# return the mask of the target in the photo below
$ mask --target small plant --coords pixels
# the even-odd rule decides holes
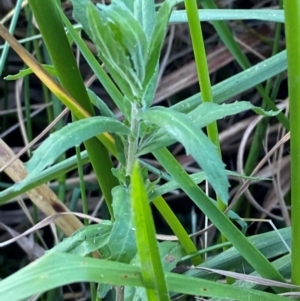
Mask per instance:
[[[178,1],[166,0],[157,8],[153,0],[113,0],[111,4],[94,4],[89,0],[71,0],[74,18],[95,45],[98,53],[98,59],[94,57],[65,15],[56,1],[45,1],[42,7],[39,0],[28,0],[38,24],[53,65],[41,65],[13,40],[2,26],[0,32],[30,68],[9,79],[17,79],[34,72],[43,82],[70,110],[74,121],[53,133],[40,145],[26,165],[27,177],[0,193],[0,203],[58,177],[71,169],[78,168],[80,175],[84,163],[90,160],[111,218],[89,226],[85,219],[85,227],[73,216],[75,234],[66,229],[63,222],[70,223],[68,209],[57,202],[50,214],[60,213],[57,224],[68,237],[36,261],[0,282],[1,300],[21,300],[57,287],[76,282],[91,282],[91,300],[111,300],[114,292],[116,300],[169,300],[179,294],[236,300],[289,300],[285,297],[270,292],[281,293],[295,287],[286,283],[281,271],[291,262],[285,248],[281,249],[280,258],[272,263],[268,260],[269,254],[264,248],[265,241],[270,241],[270,246],[280,244],[276,232],[249,238],[234,224],[246,227],[246,223],[228,207],[229,174],[248,180],[258,179],[227,171],[221,157],[216,120],[248,110],[264,116],[285,118],[275,105],[271,105],[272,111],[253,106],[250,102],[239,101],[229,104],[219,104],[230,97],[231,85],[241,86],[234,77],[224,83],[212,88],[209,80],[202,35],[196,36],[201,32],[196,1],[186,1],[186,10],[193,40],[194,52],[199,54],[198,67],[199,80],[202,94],[186,100],[170,108],[153,105],[158,78],[160,55],[170,17],[186,11],[171,12]],[[224,245],[233,247],[206,261],[162,196],[176,188],[181,188],[222,234]],[[76,45],[122,115],[122,121],[118,120],[104,101],[84,85],[70,47],[70,41]],[[189,175],[167,148],[175,142],[180,142],[201,168],[202,172]],[[149,203],[154,205],[177,237],[179,242],[169,241],[158,243]],[[209,270],[217,280],[218,274],[239,279],[239,274],[228,271],[236,269],[239,261],[250,264],[252,285],[241,280],[231,284],[223,284],[206,275]],[[257,79],[257,70],[274,66],[276,60],[272,58],[248,70],[238,77],[245,85],[254,86],[267,78]],[[170,272],[184,259],[198,267],[181,275]],[[227,34],[227,40],[237,56],[241,55],[227,27],[221,23],[216,23],[220,32]],[[163,173],[155,170],[143,159],[146,154],[152,154],[164,169]],[[206,195],[198,184],[207,180],[217,196],[216,201]],[[76,147],[77,156],[56,164],[57,159],[71,147]],[[279,231],[286,241],[290,238],[288,228]],[[156,172],[158,180],[150,182],[148,172]],[[278,54],[278,71],[284,58],[283,54]],[[84,182],[81,178],[81,192],[84,200],[85,191]],[[84,143],[87,152],[79,152],[79,146]],[[118,168],[113,167],[112,158],[118,162]],[[166,180],[167,184],[159,184],[161,176]],[[99,110],[102,116],[95,116],[95,107]],[[210,12],[218,20],[218,11]],[[39,203],[40,209],[46,211],[44,205]],[[263,292],[266,287],[270,288],[269,292]],[[208,136],[202,131],[207,128]],[[67,37],[62,21],[68,32]],[[227,271],[222,273],[217,268]]]

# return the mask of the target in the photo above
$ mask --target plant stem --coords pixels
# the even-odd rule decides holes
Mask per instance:
[[[300,37],[300,2],[297,0],[289,0],[284,3],[286,39],[288,70],[288,84],[290,108],[291,156],[291,192],[292,214],[292,237],[291,276],[292,283],[299,285],[300,283],[300,239],[299,235],[300,231],[300,162],[300,133],[299,129],[300,111],[299,99],[300,97]]]
[[[88,203],[86,195],[86,190],[85,188],[84,175],[81,161],[81,157],[80,148],[75,146],[77,159],[78,165],[78,173],[80,181],[80,186],[82,205],[83,213],[87,215],[88,213]],[[88,219],[84,218],[84,224],[86,227],[89,223]]]
[[[202,97],[203,102],[213,102],[213,96],[212,92],[207,61],[205,47],[199,18],[198,13],[197,1],[185,0],[185,5],[188,18],[189,27],[192,41],[197,71]],[[221,150],[218,131],[217,123],[216,121],[206,126],[207,130],[208,136],[211,141],[217,148],[218,152],[221,158]],[[221,200],[219,196],[217,196],[217,206],[221,211],[225,211],[227,206],[224,202],[228,200]],[[226,238],[222,235],[222,241],[225,242]]]
[[[188,17],[188,21],[193,47],[199,83],[201,89],[202,99],[203,102],[213,102],[213,97],[212,93],[208,67],[205,48],[203,38],[200,22],[198,17],[197,2],[195,1],[185,0],[185,5]],[[208,135],[211,140],[217,147],[220,154],[220,148],[218,132],[217,125],[215,121],[207,126]]]
[[[134,101],[131,106],[131,122],[130,127],[132,135],[133,136],[129,136],[128,141],[128,150],[126,166],[126,175],[129,176],[131,175],[134,165],[136,157],[137,149],[137,145],[138,141],[137,140],[139,123],[137,117],[138,110],[138,106]]]

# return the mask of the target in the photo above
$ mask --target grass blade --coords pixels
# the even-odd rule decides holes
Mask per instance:
[[[185,171],[167,149],[157,151],[153,152],[154,155],[166,170],[186,193],[220,231],[233,245],[249,263],[262,277],[283,282],[286,282],[280,274],[270,263],[245,237],[232,223],[223,213],[216,208],[200,188],[193,182]],[[277,292],[279,288],[273,288]]]
[[[163,268],[157,243],[155,235],[155,230],[154,223],[147,196],[140,170],[138,162],[136,161],[131,177],[131,193],[133,216],[135,226],[137,247],[140,260],[142,277],[147,291],[148,300],[159,301],[170,300],[164,274]]]
[[[63,285],[76,282],[91,282],[106,283],[115,285],[136,286],[145,286],[140,269],[131,265],[122,263],[90,258],[84,258],[77,255],[69,254],[58,252],[49,252],[49,253],[16,273],[0,282],[1,301],[18,301],[44,291]],[[234,287],[230,285],[223,284],[201,279],[170,273],[166,273],[167,284],[171,292],[198,296],[209,297],[223,298],[242,301],[286,301],[290,300],[289,298],[255,290]]]
[[[300,239],[299,235],[300,231],[300,184],[299,186],[300,178],[299,170],[300,166],[300,158],[299,153],[300,147],[299,128],[300,108],[299,104],[300,88],[299,82],[300,72],[300,58],[299,54],[300,50],[299,40],[300,30],[300,1],[291,0],[289,1],[285,1],[284,6],[286,21],[286,35],[287,47],[288,69],[288,86],[290,109],[291,135],[291,186],[292,218],[292,283],[296,284],[300,284],[300,255],[299,251],[300,247]]]

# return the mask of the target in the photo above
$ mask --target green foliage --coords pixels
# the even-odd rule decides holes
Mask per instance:
[[[199,104],[196,108],[188,112],[186,115],[190,120],[189,124],[190,123],[196,124],[197,127],[202,128],[206,126],[212,122],[229,116],[243,112],[250,109],[254,111],[254,112],[263,116],[276,116],[279,112],[267,111],[263,110],[262,108],[253,106],[250,102],[242,101],[232,103],[219,105],[215,103],[203,103]],[[150,139],[145,140],[145,142],[141,143],[139,149],[139,155],[147,154],[147,153],[161,148],[166,147],[176,142],[177,139],[172,136],[164,127],[160,127],[159,129],[151,132]]]
[[[167,132],[183,144],[186,150],[187,154],[191,154],[195,159],[198,164],[202,167],[206,174],[208,180],[225,203],[228,199],[228,189],[229,183],[228,183],[225,171],[225,167],[218,155],[217,149],[216,148],[202,131],[197,129],[197,127],[195,123],[185,115],[169,109],[161,107],[156,107],[151,109],[147,110],[140,114],[141,118],[152,123],[156,124],[159,128],[163,128]]]
[[[117,133],[130,134],[130,130],[126,126],[114,119],[107,117],[91,117],[91,118],[80,120],[72,123],[51,135],[43,143],[34,154],[31,160],[25,165],[30,175],[18,185],[20,189],[29,181],[33,178],[49,165],[53,164],[56,158],[60,156],[66,150],[73,146],[78,146],[83,142],[101,133],[109,131]]]
[[[233,285],[216,283],[217,274],[209,275],[202,270],[191,269],[181,276],[171,272],[184,257],[201,262],[202,258],[196,247],[181,225],[175,214],[166,216],[171,209],[164,204],[158,207],[157,200],[165,202],[161,196],[178,188],[182,189],[194,204],[203,211],[214,225],[229,241],[233,247],[201,263],[200,267],[231,269],[246,267],[246,272],[283,282],[285,277],[290,277],[290,257],[276,234],[248,238],[244,235],[247,225],[234,211],[221,212],[215,201],[204,193],[198,184],[207,180],[224,204],[228,202],[229,175],[246,180],[257,180],[259,177],[249,177],[226,170],[216,146],[201,129],[220,119],[250,110],[264,116],[276,116],[281,114],[280,110],[268,111],[242,100],[229,104],[220,104],[226,100],[286,69],[286,54],[283,52],[211,88],[214,103],[202,103],[202,94],[196,94],[170,108],[152,106],[157,84],[160,55],[170,17],[175,22],[182,22],[183,13],[171,12],[177,0],[165,0],[156,12],[155,1],[139,0],[113,0],[110,5],[99,4],[95,5],[89,0],[71,0],[73,7],[73,16],[96,46],[100,62],[96,60],[54,1],[47,2],[59,20],[63,20],[73,40],[125,118],[120,122],[104,101],[91,90],[81,90],[81,96],[72,94],[74,98],[79,97],[81,106],[88,112],[84,119],[75,121],[52,134],[40,145],[26,165],[29,174],[25,179],[0,193],[0,205],[9,199],[91,161],[111,214],[111,220],[103,220],[99,224],[85,226],[47,252],[43,257],[0,282],[1,300],[22,300],[36,294],[77,281],[95,282],[99,284],[98,293],[102,299],[115,286],[124,287],[123,300],[170,300],[174,293],[206,297],[242,300],[288,300],[284,297],[265,292],[266,286],[250,285],[246,292],[238,285],[246,285],[241,281]],[[189,175],[165,147],[177,142],[181,143],[188,154],[192,156],[203,171]],[[178,235],[179,242],[168,242],[158,243],[151,208],[152,201],[162,217]],[[161,174],[157,171],[157,181],[150,181],[147,169],[156,170],[144,163],[140,157],[151,152],[165,170],[166,183],[160,184]],[[73,157],[53,165],[60,155],[84,142],[88,152],[83,152],[80,159]],[[71,85],[63,69],[54,59],[55,67],[44,66],[47,72]],[[117,167],[113,168],[106,150],[100,142],[102,133],[113,146],[110,150],[118,163]],[[14,76],[7,76],[7,80],[14,80],[32,74],[31,69],[26,69]],[[48,14],[33,0],[31,5],[42,21],[42,13]],[[290,228],[279,231],[284,238],[290,242]],[[47,31],[41,35],[49,35],[49,43],[55,43],[55,33]],[[270,12],[257,17],[273,21],[274,17]],[[285,290],[270,282],[269,286],[277,293]],[[93,105],[98,108],[102,116],[92,117]],[[100,252],[101,259],[85,258],[94,252]],[[253,13],[246,11],[240,17],[253,18]],[[217,10],[214,21],[223,18],[223,14]],[[282,14],[275,19],[282,22]],[[280,257],[277,261],[269,262],[276,257]],[[101,67],[102,62],[109,75]],[[242,228],[235,227],[233,220]],[[68,85],[64,85],[69,94]],[[236,18],[237,12],[231,17]],[[79,80],[82,89],[83,82]]]
[[[90,225],[83,228],[74,233],[71,237],[66,238],[59,244],[53,248],[48,252],[64,252],[69,253],[76,254],[80,256],[86,256],[95,251],[95,250],[99,250],[104,258],[109,258],[110,254],[108,246],[108,243],[113,225],[110,221],[103,221],[102,223],[94,225]]]
[[[72,254],[57,252],[49,252],[49,253],[21,270],[12,277],[10,277],[0,282],[0,286],[3,301],[14,301],[21,300],[34,294],[65,284],[77,282],[95,282],[129,286],[144,286],[140,268],[132,266],[127,264],[104,260],[91,259]],[[241,301],[255,301],[259,300],[282,301],[291,300],[285,297],[261,291],[230,286],[199,278],[189,277],[173,273],[166,273],[166,278],[170,291],[181,294],[185,294],[230,299],[237,299]],[[67,268],[62,267],[62,262]]]
[[[129,263],[136,254],[135,229],[134,224],[132,220],[132,212],[130,202],[130,197],[129,190],[123,186],[116,186],[112,192],[113,194],[113,208],[115,216],[115,220],[111,234],[109,242],[109,248],[111,253],[110,258],[111,260]]]
[[[16,80],[24,77],[29,75],[33,73],[33,72],[30,67],[26,69],[20,70],[19,73],[18,73],[14,75],[9,75],[4,78],[6,80]],[[48,65],[42,64],[43,68],[51,75],[55,77],[57,77],[57,74],[54,67],[50,65]]]

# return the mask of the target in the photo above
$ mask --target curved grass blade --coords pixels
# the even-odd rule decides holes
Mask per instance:
[[[80,282],[89,282],[106,283],[121,286],[145,286],[140,268],[132,266],[128,264],[98,259],[88,258],[84,258],[77,255],[50,251],[41,258],[9,277],[0,281],[1,301],[16,301],[23,300],[35,294],[49,290],[53,288],[71,283]],[[166,279],[170,291],[177,293],[207,297],[212,297],[243,301],[286,301],[290,300],[289,298],[255,290],[239,288],[224,284],[192,277],[170,273],[166,272]]]

